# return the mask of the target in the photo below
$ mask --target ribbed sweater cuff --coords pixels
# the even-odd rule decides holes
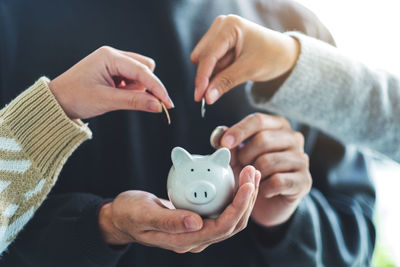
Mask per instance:
[[[321,93],[320,83],[324,84],[335,81],[339,84],[340,77],[346,77],[345,73],[341,72],[341,66],[349,61],[342,58],[338,59],[338,54],[332,46],[298,32],[286,32],[285,34],[297,39],[299,41],[301,50],[296,64],[285,81],[276,92],[270,93],[264,83],[252,83],[247,86],[248,94],[250,102],[255,106],[264,109],[304,122],[304,114],[308,114],[312,109],[317,114],[322,114],[325,110],[320,110],[318,105],[312,106],[312,103],[318,103],[322,101],[325,103],[331,103],[329,101],[336,92],[329,92],[329,90],[325,90]],[[304,101],[304,99],[313,99],[314,101]],[[316,97],[320,101],[315,101]],[[329,72],[329,75],[323,72]],[[328,81],[323,79],[329,79]]]
[[[84,141],[91,137],[92,133],[88,127],[80,121],[75,122],[68,118],[50,90],[48,86],[49,79],[42,77],[32,86],[22,93],[7,106],[4,108],[0,118],[10,131],[27,155],[45,177],[52,177],[57,176],[63,165],[72,152]]]

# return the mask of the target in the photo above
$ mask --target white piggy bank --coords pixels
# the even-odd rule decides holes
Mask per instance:
[[[233,197],[235,186],[235,182],[233,172],[229,164],[231,155],[229,150],[225,148],[220,148],[211,155],[191,155],[184,149],[180,147],[175,147],[171,153],[173,165],[170,170],[168,177],[167,185],[168,195],[170,200],[176,208],[191,210],[203,216],[212,217],[216,218],[231,201]]]

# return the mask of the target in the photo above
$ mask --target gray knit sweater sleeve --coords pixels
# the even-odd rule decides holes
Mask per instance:
[[[296,32],[289,32],[288,34],[298,39],[301,45],[301,52],[297,63],[290,75],[284,83],[275,93],[267,92],[262,83],[256,83],[248,87],[250,99],[254,105],[310,125],[316,127],[342,141],[351,143],[377,151],[395,160],[400,163],[400,78],[386,72],[369,68],[365,65],[344,55],[337,49],[325,43]]]

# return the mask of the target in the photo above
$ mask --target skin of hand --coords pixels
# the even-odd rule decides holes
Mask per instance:
[[[195,92],[194,97],[195,101],[200,101],[204,95],[207,104],[212,104],[216,101],[225,93],[234,87],[249,80],[257,82],[262,82],[271,80],[280,76],[292,69],[296,62],[300,51],[300,45],[296,39],[275,31],[266,28],[235,15],[222,15],[216,18],[209,29],[196,46],[192,52],[191,57],[191,62],[197,66],[197,72],[195,82]]]
[[[155,63],[153,59],[135,53],[122,51],[106,46],[98,49],[83,59],[58,77],[49,82],[49,87],[57,100],[67,115],[72,119],[84,119],[94,117],[115,110],[138,110],[150,112],[161,112],[162,109],[160,101],[164,103],[167,108],[174,107],[173,103],[168,94],[164,86],[161,82],[154,74]]]
[[[196,213],[186,210],[174,209],[169,201],[163,200],[150,193],[142,191],[127,191],[122,193],[113,201],[102,206],[99,212],[99,224],[103,239],[110,245],[122,245],[136,242],[144,245],[157,247],[181,253],[190,252],[196,253],[202,251],[210,245],[229,238],[245,228],[256,200],[261,173],[252,166],[247,166],[240,172],[238,190],[233,200],[216,219],[202,218]]]
[[[238,123],[227,129],[221,140],[221,145],[231,149],[233,157],[230,163],[240,167],[244,165],[251,164],[261,172],[261,180],[259,192],[251,216],[252,219],[261,226],[268,227],[276,226],[288,221],[291,216],[295,211],[302,198],[310,192],[312,184],[312,179],[309,169],[309,158],[304,152],[304,136],[299,132],[292,130],[288,121],[282,117],[274,116],[260,113],[256,113],[248,116]]]

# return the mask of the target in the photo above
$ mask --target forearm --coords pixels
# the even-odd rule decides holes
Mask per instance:
[[[80,122],[73,122],[66,116],[48,88],[46,79],[42,78],[0,111],[0,204],[1,208],[0,223],[2,230],[0,238],[0,254],[9,245],[44,200],[54,184],[64,163],[73,151],[85,140],[91,136],[90,130]]]
[[[343,141],[370,148],[386,155],[397,161],[400,161],[400,136],[396,133],[400,132],[400,112],[398,105],[400,98],[400,79],[391,74],[369,68],[363,64],[341,54],[339,50],[321,42],[296,33],[291,33],[301,42],[301,51],[298,61],[290,75],[279,89],[275,92],[267,92],[262,83],[255,84],[249,91],[251,99],[256,106],[276,112],[283,115],[316,127],[330,134]]]

